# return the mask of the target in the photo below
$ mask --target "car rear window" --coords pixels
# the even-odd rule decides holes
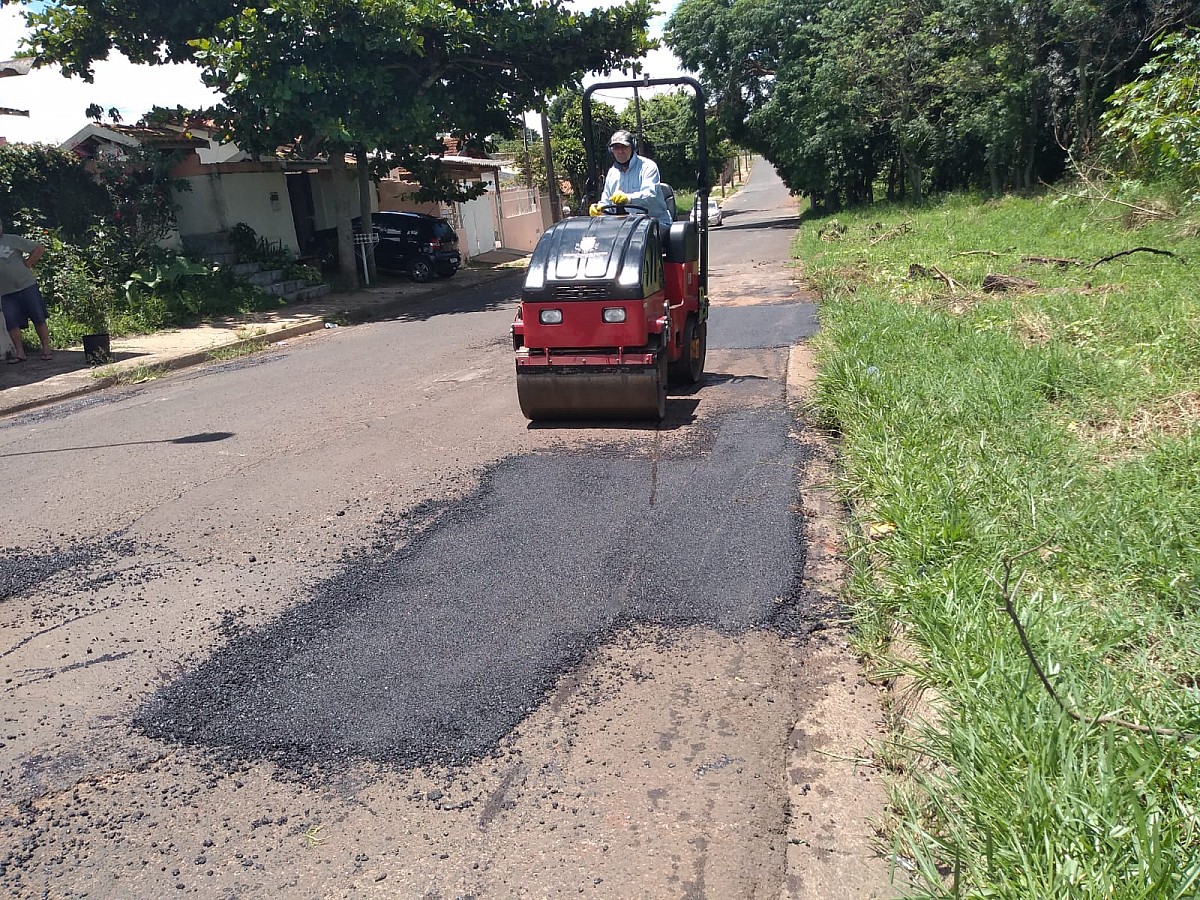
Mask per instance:
[[[456,235],[454,231],[447,221],[443,220],[437,220],[432,225],[433,233],[435,238],[440,241],[448,241],[457,239]]]

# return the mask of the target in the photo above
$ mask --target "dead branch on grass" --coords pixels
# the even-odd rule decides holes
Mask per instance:
[[[1081,193],[1072,193],[1045,182],[1041,183],[1061,196],[1088,201],[1109,203],[1123,207],[1149,219],[1169,220],[1175,216],[1169,211],[1122,201],[1110,195],[1100,188],[1073,156],[1069,148],[1064,146],[1072,169],[1083,184],[1086,190]]]
[[[931,266],[927,267],[917,263],[912,263],[909,268],[909,279],[922,278],[932,278],[943,282],[949,289],[952,295],[959,289],[964,286],[943,272],[936,266]]]
[[[1149,247],[1137,247],[1132,249],[1123,251],[1100,259],[1088,266],[1088,270],[1093,270],[1100,264],[1139,252],[1144,252],[1176,258],[1176,254],[1170,251],[1162,250]]]
[[[870,241],[870,245],[874,246],[886,240],[906,234],[911,230],[911,222],[905,222],[888,231],[877,236]]]
[[[1056,266],[1060,268],[1065,268],[1069,266],[1080,266],[1084,265],[1084,261],[1073,258],[1061,258],[1041,256],[1023,256],[1021,259],[1022,262]]]
[[[823,240],[839,240],[843,238],[847,231],[847,227],[836,219],[832,219],[820,228],[817,233],[819,238]]]
[[[1075,721],[1088,725],[1108,724],[1139,733],[1188,741],[1200,739],[1200,734],[1175,729],[1147,726],[1109,715],[1084,718],[1061,698],[1038,661],[1024,627],[1017,613],[1010,584],[1014,564],[1019,560],[1046,547],[1051,542],[1052,536],[1034,547],[1002,559],[1004,573],[1000,588],[1006,611],[1017,631],[1025,654],[1044,688],[1062,711]]]
[[[944,273],[938,267],[934,266],[930,268],[934,277],[944,282],[947,286],[952,294],[956,293],[957,289],[964,287],[952,278]]]

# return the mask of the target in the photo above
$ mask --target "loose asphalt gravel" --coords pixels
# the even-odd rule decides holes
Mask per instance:
[[[784,408],[770,407],[732,413],[714,420],[712,429],[685,447],[638,454],[616,445],[584,453],[546,452],[506,460],[485,474],[479,490],[460,503],[418,511],[415,539],[396,539],[415,528],[411,516],[382,530],[388,544],[348,560],[340,572],[266,629],[244,633],[158,694],[139,712],[136,725],[153,738],[211,747],[230,759],[272,759],[286,768],[305,772],[363,759],[399,765],[453,764],[487,756],[538,703],[557,678],[628,623],[702,624],[728,631],[762,626],[786,614],[801,564],[794,478],[799,454]]]

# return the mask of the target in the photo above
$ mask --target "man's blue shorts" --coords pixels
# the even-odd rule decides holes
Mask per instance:
[[[47,318],[46,304],[36,284],[21,290],[0,297],[0,301],[7,330],[24,329],[31,321],[36,325],[46,322]]]

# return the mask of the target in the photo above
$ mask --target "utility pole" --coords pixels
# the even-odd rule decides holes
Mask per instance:
[[[551,207],[551,213],[552,223],[558,223],[562,218],[562,213],[557,181],[553,163],[548,120],[544,107],[540,115],[540,122],[542,130],[542,138],[547,178],[547,190]]]
[[[522,115],[522,125],[524,156],[524,168],[526,185],[527,189],[531,189],[533,185],[532,180],[532,174],[530,168],[529,141],[529,128]]]
[[[643,125],[639,92],[635,84],[633,91],[635,109],[636,131],[637,137],[640,143],[643,137]],[[640,62],[634,64],[631,70],[635,80],[642,72],[642,66]]]

